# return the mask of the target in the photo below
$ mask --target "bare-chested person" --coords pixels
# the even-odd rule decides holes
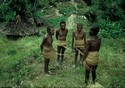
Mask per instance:
[[[58,52],[57,59],[58,65],[62,65],[64,57],[65,48],[66,44],[66,38],[68,31],[66,28],[66,22],[62,21],[60,23],[60,29],[56,31],[56,39],[58,40],[57,51]]]
[[[93,83],[95,83],[96,75],[96,70],[99,60],[99,51],[101,43],[101,37],[100,39],[97,35],[99,31],[99,27],[97,26],[93,26],[90,30],[89,34],[90,34],[91,37],[90,38],[87,42],[86,53],[85,54],[86,58],[83,64],[84,64],[85,68],[85,83],[88,84],[89,76],[90,72],[92,72],[92,75]]]
[[[74,61],[75,63],[75,67],[79,66],[78,65],[77,60],[78,54],[80,54],[80,59],[79,64],[83,62],[84,59],[83,56],[86,45],[86,35],[84,31],[81,29],[83,29],[83,25],[81,24],[77,24],[77,29],[74,33],[73,31],[72,40],[72,50],[74,47],[75,51],[75,57]],[[75,38],[75,42],[74,40]]]
[[[54,34],[54,28],[52,26],[48,26],[47,29],[47,35],[44,37],[42,42],[40,46],[41,50],[42,54],[43,52],[44,62],[44,70],[45,74],[50,74],[48,70],[49,63],[51,58],[52,58],[54,53],[52,45],[53,41],[52,37]]]

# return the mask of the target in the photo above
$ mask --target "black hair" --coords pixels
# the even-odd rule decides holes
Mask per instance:
[[[83,24],[81,23],[77,23],[77,26],[83,27]]]
[[[53,28],[53,26],[47,26],[47,33],[49,33],[51,28]]]
[[[61,21],[60,24],[61,25],[62,24],[66,24],[66,22],[65,21]]]
[[[90,29],[93,33],[93,35],[97,35],[99,31],[99,26],[94,26],[91,28]]]

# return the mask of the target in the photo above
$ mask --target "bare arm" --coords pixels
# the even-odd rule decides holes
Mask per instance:
[[[90,41],[87,41],[86,45],[85,54],[84,52],[84,57],[85,59],[88,55],[89,50],[90,46]]]
[[[100,51],[101,41],[101,37],[99,40],[99,49]]]
[[[68,28],[66,31],[66,37],[68,33]]]
[[[44,37],[40,46],[41,52],[43,51],[43,46],[45,42],[46,38]]]
[[[72,34],[72,48],[73,50],[74,40],[74,31]]]
[[[56,34],[56,39],[58,40],[59,31],[57,29]]]
[[[85,47],[86,49],[86,34],[84,32],[84,37]]]

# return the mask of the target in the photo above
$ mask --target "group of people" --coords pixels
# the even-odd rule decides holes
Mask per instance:
[[[96,76],[96,70],[99,60],[99,51],[101,43],[101,38],[98,37],[99,28],[100,27],[96,26],[91,27],[89,32],[90,38],[89,40],[86,40],[86,34],[83,30],[83,25],[80,23],[77,24],[77,28],[72,34],[72,48],[75,52],[74,64],[76,68],[77,67],[79,62],[79,66],[80,65],[84,64],[85,70],[85,82],[87,85],[89,80],[89,76],[90,72],[92,72],[92,76],[93,82],[95,82]],[[50,62],[50,58],[52,58],[54,54],[54,51],[52,46],[53,40],[52,36],[54,35],[54,30],[53,26],[48,26],[47,29],[47,35],[45,36],[44,37],[40,46],[42,54],[43,54],[44,60],[44,70],[45,74],[50,74],[48,70],[49,62]],[[62,65],[64,60],[64,55],[66,47],[66,38],[68,33],[68,29],[66,29],[66,23],[65,21],[61,21],[60,23],[60,27],[56,32],[56,38],[58,42],[57,47],[57,63],[58,65]],[[78,53],[79,55],[80,53],[80,59],[78,63],[77,61]]]

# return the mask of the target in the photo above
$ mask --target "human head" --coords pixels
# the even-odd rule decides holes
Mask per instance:
[[[65,21],[61,21],[60,24],[61,29],[65,29],[66,25],[66,22]]]
[[[91,28],[90,29],[89,35],[92,36],[96,36],[98,34],[99,30],[99,26],[94,26]]]
[[[53,26],[47,26],[47,33],[53,35],[54,35],[54,30]]]
[[[80,31],[83,29],[83,25],[80,23],[78,23],[77,26],[77,30]]]

